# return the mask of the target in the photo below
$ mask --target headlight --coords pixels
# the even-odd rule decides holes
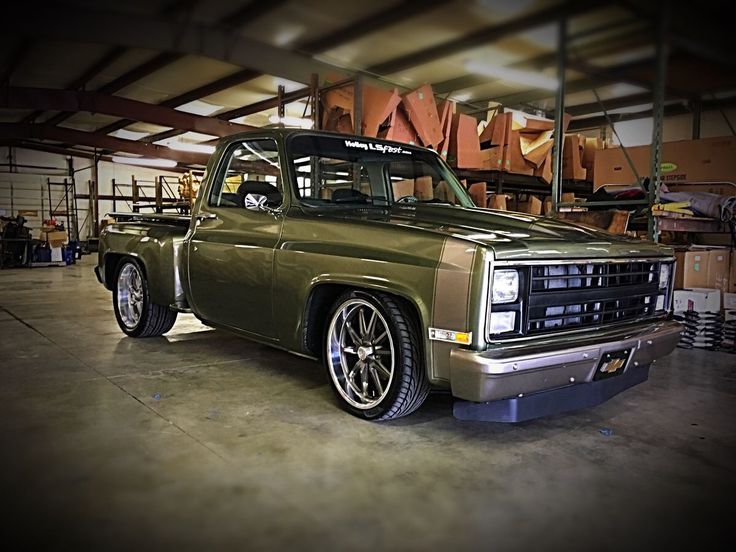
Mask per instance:
[[[660,264],[659,281],[659,289],[668,289],[671,274],[672,266],[671,264]]]
[[[492,299],[492,304],[500,304],[513,302],[518,299],[519,289],[519,276],[517,270],[508,269],[506,270],[497,270],[493,272]]]
[[[508,312],[492,312],[490,318],[489,333],[493,335],[514,331],[516,318],[516,312],[512,311]]]

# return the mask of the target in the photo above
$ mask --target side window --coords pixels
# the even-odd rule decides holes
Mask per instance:
[[[278,154],[278,144],[272,139],[259,139],[240,142],[230,147],[224,169],[218,175],[209,197],[209,206],[258,210],[263,205],[274,208],[283,204],[283,186]]]
[[[455,195],[451,188],[430,165],[420,160],[413,160],[409,161],[396,161],[389,164],[388,169],[394,202],[404,197],[414,197],[421,202],[438,202],[456,204]]]
[[[346,202],[371,203],[374,196],[367,168],[360,163],[320,156],[308,156],[296,160],[295,165],[297,176],[297,191],[301,199],[317,199],[327,202],[335,203]]]

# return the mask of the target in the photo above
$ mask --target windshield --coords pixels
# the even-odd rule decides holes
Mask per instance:
[[[395,203],[417,203],[437,205],[472,207],[473,203],[450,169],[431,151],[405,147],[362,138],[323,136],[306,134],[293,136],[288,143],[289,152],[296,178],[295,192],[303,204],[313,206],[358,205],[390,206]]]

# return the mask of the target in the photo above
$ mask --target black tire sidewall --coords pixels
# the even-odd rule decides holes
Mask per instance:
[[[329,383],[337,398],[339,404],[343,409],[356,416],[368,420],[374,420],[379,419],[389,412],[397,400],[400,392],[404,371],[410,369],[410,364],[405,357],[404,352],[406,346],[396,326],[395,318],[382,303],[378,296],[370,292],[354,291],[340,296],[331,309],[326,321],[323,346],[324,350],[323,361],[326,370]],[[381,402],[371,409],[359,409],[348,403],[340,394],[333,379],[329,362],[329,327],[339,307],[350,299],[362,299],[374,306],[387,322],[394,346],[394,362],[395,370],[388,393]],[[404,320],[410,332],[414,331],[412,325],[408,320]]]
[[[148,318],[150,314],[150,301],[145,271],[143,269],[140,262],[131,257],[127,257],[120,260],[115,271],[115,278],[113,290],[113,304],[115,316],[119,326],[124,333],[131,337],[139,337],[143,332],[147,325]],[[136,326],[132,329],[127,327],[123,321],[118,308],[118,279],[123,267],[128,264],[132,264],[138,271],[141,277],[143,292],[143,302],[141,316]]]

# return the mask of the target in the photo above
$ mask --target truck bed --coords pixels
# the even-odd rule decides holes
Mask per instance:
[[[113,212],[106,215],[113,218],[118,222],[138,222],[163,223],[181,226],[188,227],[191,221],[191,216],[187,215],[166,214],[152,213],[125,213]]]

